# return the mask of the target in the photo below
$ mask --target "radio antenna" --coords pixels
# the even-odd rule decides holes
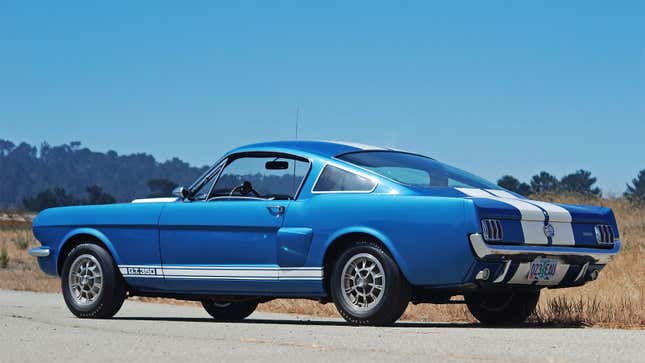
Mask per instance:
[[[296,188],[296,168],[297,160],[293,158],[293,168],[292,189],[292,198],[295,198]],[[298,104],[297,106],[295,124],[295,139],[298,140],[298,132],[299,120],[300,108]]]
[[[298,104],[296,112],[295,127],[295,139],[298,140],[298,136],[299,120],[300,108]]]

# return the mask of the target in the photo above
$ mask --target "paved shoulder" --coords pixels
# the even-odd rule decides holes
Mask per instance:
[[[503,362],[594,361],[637,361],[645,352],[645,332],[596,329],[549,329],[543,328],[487,329],[465,324],[402,323],[386,328],[348,326],[339,319],[323,319],[277,314],[255,313],[244,323],[215,323],[200,308],[127,301],[115,319],[101,320],[79,320],[68,312],[60,295],[9,291],[0,291],[0,348],[3,362],[46,361],[168,361],[187,360],[296,361],[320,361],[341,360],[364,361],[382,360],[395,361],[495,361]]]

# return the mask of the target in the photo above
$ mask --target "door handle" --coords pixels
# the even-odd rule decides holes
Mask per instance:
[[[281,205],[269,205],[271,206],[267,206],[267,208],[271,213],[272,214],[278,216],[284,214],[285,210],[285,207]]]

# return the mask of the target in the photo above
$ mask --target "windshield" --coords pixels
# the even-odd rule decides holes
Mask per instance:
[[[349,153],[338,156],[340,159],[370,170],[401,183],[419,187],[457,187],[491,189],[500,189],[498,186],[484,179],[454,167],[442,163],[424,156],[394,151],[363,151]]]

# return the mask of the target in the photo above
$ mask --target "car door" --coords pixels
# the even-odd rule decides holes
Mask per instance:
[[[218,176],[196,193],[197,201],[172,203],[162,210],[159,223],[162,265],[167,286],[174,291],[232,293],[243,292],[248,293],[265,291],[278,281],[277,250],[277,236],[290,202],[295,196],[304,175],[302,170],[308,167],[308,162],[279,154],[265,153],[248,153],[229,157]]]

